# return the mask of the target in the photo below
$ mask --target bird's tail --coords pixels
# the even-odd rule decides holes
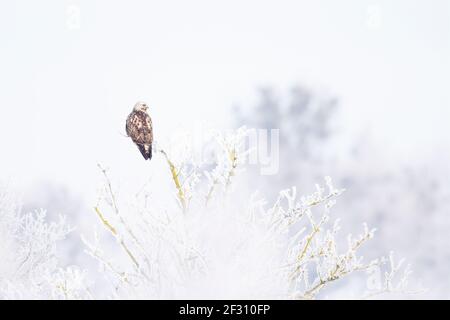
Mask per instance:
[[[150,160],[152,157],[152,146],[150,145],[142,145],[138,144],[138,147],[141,153],[145,160]]]
[[[151,144],[148,148],[147,157],[148,155],[148,160],[151,160],[152,158],[152,146]]]

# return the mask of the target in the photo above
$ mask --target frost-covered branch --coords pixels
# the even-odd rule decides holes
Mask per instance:
[[[354,274],[384,264],[384,259],[375,259],[365,263],[358,253],[361,247],[374,237],[375,230],[370,230],[364,224],[364,232],[356,239],[349,234],[347,250],[340,250],[339,219],[330,224],[332,207],[344,190],[335,188],[330,178],[325,179],[325,186],[316,185],[316,191],[308,196],[298,196],[295,187],[281,192],[273,205],[268,207],[266,201],[256,195],[249,196],[246,205],[237,200],[236,195],[243,196],[239,183],[230,189],[233,179],[243,166],[247,152],[244,148],[247,129],[242,129],[229,136],[217,135],[212,143],[216,143],[216,166],[199,174],[200,164],[171,160],[166,152],[161,152],[169,166],[171,176],[177,191],[174,200],[180,204],[185,214],[181,215],[171,212],[168,205],[147,207],[142,198],[137,197],[125,208],[127,215],[118,214],[117,227],[100,214],[100,221],[115,236],[124,230],[117,242],[130,244],[128,251],[133,253],[133,262],[137,268],[117,264],[94,250],[91,254],[108,266],[105,270],[118,276],[116,285],[118,297],[123,296],[163,298],[172,297],[191,297],[193,292],[201,297],[210,297],[205,293],[212,290],[220,297],[224,297],[224,288],[220,277],[229,274],[227,285],[236,281],[234,290],[239,293],[247,292],[248,297],[311,299],[318,297],[331,284]],[[393,283],[393,276],[398,272],[398,268],[386,275],[387,283]],[[120,212],[113,200],[109,202],[113,212]],[[247,287],[241,278],[251,279]],[[188,182],[191,176],[195,176],[195,183]],[[112,189],[110,181],[106,183],[108,191]],[[258,288],[252,292],[249,288]]]
[[[160,299],[205,298],[240,299],[316,299],[332,292],[334,283],[369,273],[370,285],[359,297],[370,298],[387,293],[413,293],[408,287],[409,267],[403,268],[403,261],[396,263],[393,256],[365,261],[359,251],[373,239],[375,230],[364,225],[363,233],[357,237],[347,236],[347,247],[339,233],[340,220],[332,216],[333,207],[344,190],[335,188],[328,177],[308,196],[299,196],[295,187],[281,191],[272,206],[256,192],[246,190],[239,177],[244,170],[247,154],[245,139],[249,131],[243,128],[230,134],[217,134],[208,143],[213,151],[214,164],[194,163],[191,156],[162,151],[154,154],[162,155],[167,182],[175,193],[166,194],[163,188],[143,189],[136,193],[119,190],[118,183],[110,177],[110,171],[99,166],[104,182],[94,211],[103,232],[94,232],[93,237],[81,236],[87,252],[100,265],[100,274],[107,283],[106,295],[101,295],[86,284],[86,275],[82,268],[71,266],[62,269],[55,251],[56,243],[62,240],[71,230],[63,218],[58,222],[47,222],[44,211],[22,215],[9,199],[0,193],[0,254],[5,262],[0,265],[0,297],[78,299],[110,298]],[[388,268],[376,282],[374,270],[383,270]]]
[[[69,227],[64,217],[60,216],[59,221],[47,223],[47,216],[45,210],[39,210],[30,213],[22,214],[16,200],[5,190],[0,190],[0,254],[1,258],[0,269],[0,299],[90,299],[89,289],[85,281],[85,273],[77,267],[73,266],[64,268],[60,265],[56,250],[57,243],[63,240],[73,229]]]

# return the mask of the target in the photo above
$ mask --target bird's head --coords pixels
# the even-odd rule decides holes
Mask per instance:
[[[134,107],[133,110],[134,111],[141,111],[146,112],[148,109],[148,105],[144,102],[137,102]]]

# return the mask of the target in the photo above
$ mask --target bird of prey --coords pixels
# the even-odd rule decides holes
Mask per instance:
[[[132,111],[127,118],[126,123],[126,133],[132,140],[136,144],[145,160],[148,160],[152,158],[152,151],[153,135],[152,122],[150,117],[147,112],[148,108],[147,104],[143,102],[137,102],[134,107]]]

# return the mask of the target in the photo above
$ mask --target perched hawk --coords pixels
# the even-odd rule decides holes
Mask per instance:
[[[147,112],[148,108],[147,104],[143,102],[139,102],[135,104],[132,112],[129,115],[126,121],[126,133],[138,147],[145,160],[152,159],[152,154],[153,132],[151,118]]]

